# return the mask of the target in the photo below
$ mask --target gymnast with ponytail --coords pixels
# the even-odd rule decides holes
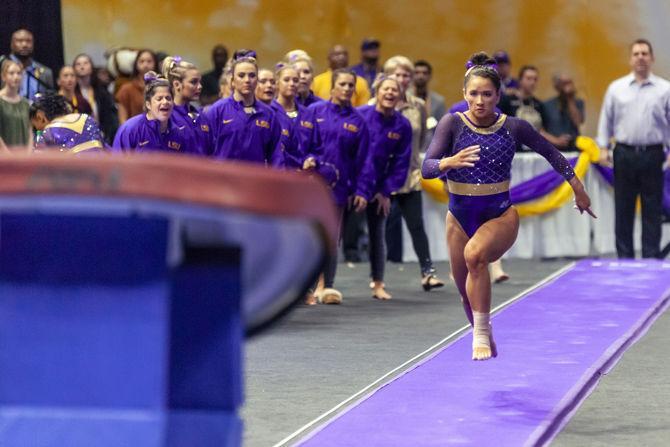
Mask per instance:
[[[446,176],[450,197],[446,223],[446,234],[451,268],[468,320],[473,327],[472,360],[485,360],[498,355],[490,324],[491,284],[488,267],[490,263],[500,258],[515,242],[519,226],[519,214],[511,203],[509,194],[512,161],[518,144],[524,144],[543,156],[570,185],[575,193],[575,209],[595,217],[590,208],[590,198],[570,164],[561,153],[525,121],[496,112],[496,106],[500,99],[502,82],[497,70],[496,61],[483,52],[471,56],[464,79],[463,95],[468,104],[467,112],[445,115],[439,122],[422,166],[423,177],[427,179]]]
[[[271,102],[270,106],[275,112],[282,128],[282,136],[284,139],[284,163],[286,168],[291,169],[301,169],[303,164],[303,158],[300,147],[299,126],[300,118],[304,112],[304,107],[300,105],[297,99],[297,88],[299,84],[299,77],[297,69],[293,65],[283,62],[278,62],[275,67],[275,76],[277,88],[276,98]]]
[[[211,156],[219,160],[235,160],[261,164],[274,167],[283,167],[283,142],[281,136],[281,126],[271,107],[256,99],[255,93],[258,79],[258,69],[255,52],[251,50],[237,50],[234,55],[231,67],[231,82],[232,92],[231,96],[219,99],[204,113],[210,128],[210,144],[212,149]]]
[[[284,57],[284,61],[292,66],[297,70],[299,78],[297,89],[297,100],[299,104],[305,108],[314,103],[325,101],[315,95],[311,88],[314,76],[314,67],[312,58],[303,50],[299,49],[295,49],[288,52]]]
[[[205,155],[209,155],[209,127],[203,114],[191,102],[199,100],[202,89],[201,74],[195,65],[182,59],[178,56],[168,56],[162,62],[162,73],[169,83],[174,95],[174,103],[172,115],[173,122],[178,126],[183,128],[184,133],[187,138],[190,152]]]

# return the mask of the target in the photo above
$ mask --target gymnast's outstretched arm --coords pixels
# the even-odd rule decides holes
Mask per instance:
[[[590,199],[584,188],[583,184],[575,174],[574,170],[565,157],[548,141],[543,137],[526,121],[515,118],[508,117],[506,125],[516,140],[521,143],[529,147],[542,156],[552,165],[552,167],[568,181],[574,191],[576,207],[582,214],[585,210],[590,215],[595,218],[597,217],[590,208]]]

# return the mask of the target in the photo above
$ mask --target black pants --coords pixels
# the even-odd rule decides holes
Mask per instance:
[[[369,257],[371,269],[371,276],[374,281],[383,281],[384,277],[385,259],[385,248],[384,244],[385,224],[386,217],[382,214],[377,214],[378,203],[376,201],[370,203],[367,208],[366,212],[369,236]]]
[[[391,208],[389,215],[386,220],[385,236],[387,253],[387,259],[392,262],[401,263],[403,260],[403,244],[402,221],[402,215],[397,200],[392,199]]]
[[[422,209],[422,191],[413,191],[408,193],[398,194],[392,196],[393,205],[399,210],[406,223],[411,236],[414,250],[418,258],[421,268],[423,274],[431,273],[434,271],[429,249],[428,239],[424,227]],[[394,241],[393,244],[398,244],[398,241]]]
[[[659,257],[662,228],[663,211],[662,206],[664,178],[662,168],[665,157],[663,149],[660,145],[654,148],[638,149],[623,145],[617,144],[614,150],[615,223],[616,246],[618,258],[634,258],[633,231],[637,196],[640,196],[642,208],[642,257],[647,258],[655,258]]]
[[[337,210],[338,221],[337,236],[338,239],[337,242],[338,247],[336,249],[333,255],[328,257],[325,264],[324,271],[324,288],[332,288],[334,284],[334,280],[336,275],[337,263],[338,258],[337,254],[339,250],[339,245],[341,237],[343,221],[344,209],[343,207],[338,207]]]
[[[360,262],[361,258],[359,249],[361,239],[364,234],[365,218],[366,214],[362,212],[360,213],[355,212],[353,208],[345,210],[343,228],[342,241],[345,259],[348,262]]]

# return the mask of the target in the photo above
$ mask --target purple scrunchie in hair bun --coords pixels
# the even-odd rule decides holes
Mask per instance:
[[[253,50],[245,50],[247,51],[238,52],[236,53],[234,58],[236,61],[242,59],[248,58],[255,59],[257,58],[257,53]]]
[[[180,56],[174,56],[173,59],[174,63],[177,65],[182,61],[182,57]]]
[[[148,83],[156,80],[158,77],[156,73],[150,71],[144,74],[144,79],[145,83]]]

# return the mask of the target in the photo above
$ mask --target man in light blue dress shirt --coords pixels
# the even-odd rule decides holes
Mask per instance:
[[[663,165],[666,158],[664,150],[668,145],[670,133],[670,82],[653,74],[651,70],[654,60],[652,44],[644,39],[638,39],[630,46],[630,63],[632,73],[616,80],[610,84],[605,95],[599,120],[597,141],[603,152],[603,159],[613,160],[614,165],[616,250],[619,258],[634,258],[633,229],[637,196],[641,197],[642,213],[642,256],[646,258],[659,257],[663,214],[662,202],[663,194]],[[613,145],[613,155],[607,149]]]

